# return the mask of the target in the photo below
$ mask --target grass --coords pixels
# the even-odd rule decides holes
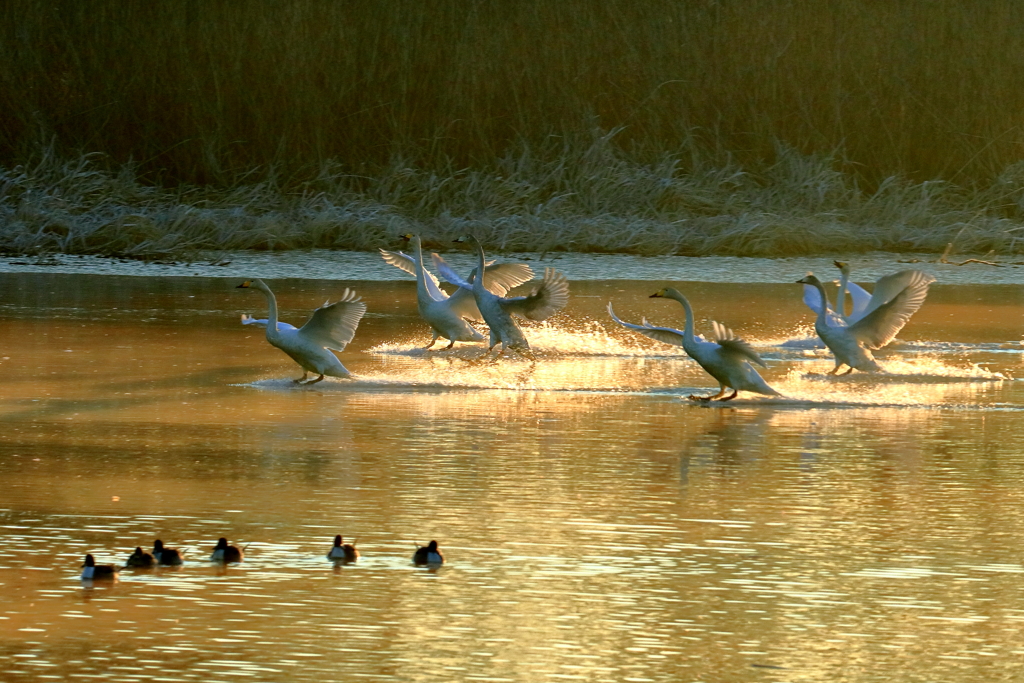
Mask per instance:
[[[401,233],[414,232],[441,243],[469,233],[479,236],[490,250],[559,251],[703,255],[707,254],[776,256],[880,250],[937,253],[954,240],[957,252],[1014,254],[1024,251],[1024,224],[1010,216],[1024,200],[1024,165],[1015,166],[987,187],[968,192],[955,185],[940,181],[912,182],[892,177],[870,193],[859,188],[855,178],[835,170],[835,160],[779,146],[774,163],[756,172],[733,165],[689,158],[690,170],[683,173],[679,159],[669,155],[645,163],[629,156],[613,143],[613,135],[595,135],[589,144],[544,154],[524,148],[498,159],[491,167],[428,172],[398,161],[374,177],[351,175],[328,163],[317,177],[289,191],[271,179],[224,189],[183,185],[171,191],[139,183],[129,165],[114,173],[100,169],[88,156],[64,163],[55,155],[43,157],[34,166],[0,171],[0,246],[8,254],[87,253],[142,258],[182,257],[203,250],[332,248],[366,250],[397,245]]]
[[[124,3],[119,0],[8,0],[0,5],[0,249],[10,253],[58,251],[157,256],[198,249],[373,248],[408,230],[442,239],[471,231],[484,237],[490,248],[704,254],[787,254],[882,249],[939,251],[955,237],[958,250],[1018,252],[1024,216],[1024,16],[1013,1],[926,0],[798,2],[794,0],[607,0],[435,1],[291,0]]]

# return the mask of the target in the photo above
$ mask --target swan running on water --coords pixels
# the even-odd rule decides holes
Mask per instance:
[[[706,401],[715,400],[727,401],[735,398],[740,390],[772,396],[781,395],[766,383],[751,363],[766,367],[765,363],[748,343],[734,335],[732,331],[719,323],[712,321],[713,342],[694,336],[694,317],[690,303],[680,292],[672,288],[665,288],[654,294],[650,298],[668,298],[676,300],[683,306],[685,317],[684,330],[652,326],[644,318],[641,325],[626,323],[616,316],[609,301],[608,311],[613,319],[622,326],[664,343],[680,347],[720,384],[720,392],[711,396],[690,395],[690,399]],[[731,395],[725,396],[728,389],[732,389]]]
[[[818,309],[815,324],[815,331],[825,344],[834,353],[836,365],[828,374],[849,374],[855,369],[867,372],[876,372],[882,370],[870,352],[881,348],[890,343],[924,302],[930,285],[936,278],[920,270],[905,270],[879,279],[864,314],[849,326],[829,314],[830,306],[824,287],[820,280],[812,274],[796,282],[815,287],[824,305]],[[847,370],[839,373],[842,366],[847,366]]]
[[[436,257],[435,263],[443,277],[450,282],[472,292],[480,312],[490,329],[489,351],[500,342],[502,346],[501,353],[508,348],[520,351],[529,351],[529,344],[513,315],[536,321],[543,321],[566,306],[569,296],[569,285],[566,276],[552,268],[546,268],[541,286],[528,296],[506,297],[497,295],[487,289],[481,277],[469,283],[451,269],[443,259]],[[485,272],[485,254],[479,241],[475,239],[478,252],[478,272]]]
[[[303,376],[293,381],[298,384],[312,384],[323,380],[325,376],[350,378],[351,374],[330,350],[342,351],[352,339],[360,321],[366,310],[366,305],[353,291],[346,289],[340,300],[332,304],[326,303],[315,310],[309,320],[300,328],[278,322],[278,312],[276,298],[268,286],[259,279],[244,281],[238,288],[253,288],[263,292],[268,302],[269,312],[266,322],[266,339],[273,346],[280,349],[297,362],[304,371]],[[263,322],[242,317],[243,324]],[[318,374],[316,379],[305,381],[310,372]]]
[[[410,256],[398,251],[379,250],[385,262],[415,276],[417,280],[417,304],[420,315],[431,327],[433,334],[432,340],[424,349],[431,349],[440,336],[450,340],[447,350],[452,348],[456,341],[481,341],[485,338],[465,320],[482,320],[472,291],[460,287],[450,296],[442,290],[436,277],[423,264],[421,241],[418,236],[410,236],[415,255]],[[513,288],[533,278],[533,270],[527,264],[488,264],[484,276],[484,287],[497,296],[504,296]],[[474,282],[479,271],[475,269],[467,280]],[[441,258],[438,254],[433,254],[435,265]]]

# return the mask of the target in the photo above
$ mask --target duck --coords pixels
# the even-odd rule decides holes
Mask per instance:
[[[816,288],[824,305],[819,309],[815,321],[815,331],[835,357],[835,366],[827,375],[847,375],[855,369],[864,372],[877,372],[882,371],[871,351],[882,348],[893,340],[923,303],[934,277],[920,270],[907,270],[883,277],[877,283],[864,315],[851,324],[845,325],[836,322],[828,313],[830,306],[823,284],[815,275],[809,274],[796,282]]]
[[[417,280],[417,304],[420,315],[431,327],[434,336],[424,350],[430,350],[440,337],[448,339],[450,343],[445,349],[451,349],[456,341],[469,342],[480,342],[485,337],[466,320],[483,320],[472,292],[459,287],[450,295],[441,289],[438,280],[424,265],[420,236],[410,235],[413,252],[412,256],[396,251],[380,250],[382,257],[387,263],[415,276]],[[492,265],[488,263],[485,271],[484,284],[487,289],[499,296],[505,296],[509,290],[532,279],[534,275],[529,265],[514,263]],[[474,270],[468,279],[472,283],[478,271]],[[436,260],[441,258],[436,252],[432,257]]]
[[[109,579],[115,579],[121,568],[110,565],[97,565],[92,554],[86,554],[82,570],[81,579],[86,580]]]
[[[227,539],[222,537],[218,541],[211,556],[210,561],[227,563],[240,562],[244,560],[244,555],[243,550],[233,545],[229,545]]]
[[[276,298],[270,288],[260,279],[251,279],[242,283],[237,287],[257,289],[265,295],[269,308],[269,315],[265,322],[267,341],[291,357],[304,371],[303,376],[293,381],[297,384],[308,385],[322,381],[326,376],[351,378],[351,374],[331,351],[342,351],[352,340],[361,319],[366,311],[366,305],[354,291],[346,288],[340,299],[332,304],[328,302],[315,310],[309,319],[301,328],[279,323]],[[310,372],[319,375],[314,379],[306,381]],[[248,324],[244,316],[242,324]]]
[[[126,561],[126,567],[151,567],[156,564],[156,560],[153,555],[142,550],[140,546],[136,548]]]
[[[153,557],[159,565],[168,566],[175,566],[183,564],[183,555],[178,549],[165,547],[160,539],[154,540],[154,546],[152,554]]]
[[[360,555],[359,551],[355,547],[355,541],[351,544],[344,544],[342,535],[335,535],[334,544],[331,550],[327,555],[327,558],[337,561],[350,562],[355,562]]]
[[[445,560],[439,548],[437,540],[431,540],[426,547],[418,546],[413,556],[413,563],[418,566],[435,565],[444,564]]]
[[[607,310],[614,321],[626,328],[638,332],[663,343],[682,347],[688,356],[696,362],[720,384],[719,393],[709,396],[689,395],[690,399],[708,402],[713,400],[726,401],[734,399],[740,390],[770,396],[781,395],[766,383],[751,363],[764,367],[765,363],[749,344],[735,335],[732,330],[712,320],[713,342],[694,335],[694,317],[691,305],[684,295],[674,288],[663,288],[650,297],[674,299],[684,307],[685,322],[683,331],[672,328],[652,326],[645,318],[640,325],[623,322],[616,316],[610,301]]]
[[[461,277],[438,256],[434,263],[444,278],[460,287],[472,291],[481,314],[490,329],[488,353],[500,342],[501,346],[500,354],[508,349],[530,353],[529,343],[514,316],[536,321],[546,320],[567,305],[569,297],[569,284],[565,275],[550,267],[546,268],[540,287],[527,296],[508,297],[495,294],[487,289],[482,278],[477,278],[471,283]],[[477,272],[485,272],[485,255],[481,243],[474,238],[477,247],[478,261]]]

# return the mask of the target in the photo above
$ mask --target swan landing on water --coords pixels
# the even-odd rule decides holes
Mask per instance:
[[[346,289],[340,300],[332,304],[326,303],[315,310],[307,322],[300,328],[278,322],[278,312],[276,298],[271,290],[262,280],[254,279],[243,282],[238,288],[252,288],[261,291],[267,299],[269,312],[266,322],[266,339],[273,346],[280,349],[298,363],[305,372],[301,378],[293,381],[298,384],[312,384],[323,380],[325,376],[348,378],[352,375],[330,350],[342,351],[352,339],[360,321],[366,310],[366,305],[353,291]],[[262,322],[243,316],[242,324],[257,324]],[[305,381],[310,372],[318,374],[316,379]]]
[[[669,298],[678,301],[684,308],[685,319],[684,330],[650,325],[645,318],[640,325],[623,322],[616,316],[609,301],[608,311],[612,319],[624,327],[666,344],[681,346],[688,355],[719,383],[721,389],[717,394],[709,396],[690,395],[690,399],[706,401],[715,400],[727,401],[735,398],[740,390],[772,396],[781,395],[768,385],[750,363],[766,367],[762,359],[747,342],[735,336],[732,331],[719,323],[712,321],[714,341],[710,342],[694,336],[694,316],[689,302],[680,292],[672,288],[665,288],[654,294],[650,298]],[[732,389],[732,393],[726,397],[727,389]]]

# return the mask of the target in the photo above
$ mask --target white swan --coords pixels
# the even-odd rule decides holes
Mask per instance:
[[[478,320],[482,319],[472,291],[459,288],[450,296],[440,288],[438,280],[423,264],[421,241],[418,236],[409,236],[414,248],[414,255],[410,256],[400,252],[380,250],[385,262],[415,276],[417,280],[417,301],[419,313],[431,327],[433,334],[432,341],[424,348],[431,349],[440,336],[451,341],[446,348],[452,348],[456,341],[483,341],[483,335],[467,323],[466,319]],[[488,264],[484,278],[484,286],[497,296],[504,296],[511,289],[533,278],[533,270],[527,264]],[[477,269],[470,274],[469,282],[475,281]],[[435,264],[442,258],[434,253]]]
[[[623,326],[663,343],[682,347],[686,353],[720,384],[720,390],[717,394],[709,396],[690,395],[691,399],[706,401],[715,400],[727,401],[735,398],[740,390],[773,396],[780,394],[766,383],[750,363],[766,367],[765,363],[748,343],[734,335],[733,331],[712,320],[713,342],[694,335],[694,317],[690,303],[680,292],[672,288],[664,288],[650,298],[671,298],[682,304],[685,315],[684,330],[652,326],[644,318],[641,325],[626,323],[616,316],[609,301],[608,311],[614,321]],[[732,394],[726,397],[727,389],[732,389]]]
[[[463,279],[448,266],[441,257],[435,257],[435,264],[444,278],[464,289],[472,291],[480,312],[490,329],[489,351],[500,342],[502,346],[501,353],[509,348],[521,351],[529,351],[529,344],[513,315],[536,321],[543,321],[566,306],[569,296],[569,285],[566,276],[552,268],[546,268],[541,286],[528,296],[506,297],[497,295],[486,288],[482,278],[476,278],[471,284]],[[481,243],[476,239],[478,253],[478,272],[485,272],[485,256]]]
[[[340,300],[332,304],[326,303],[315,310],[307,322],[300,328],[279,322],[276,298],[268,286],[258,278],[241,283],[237,288],[253,288],[263,292],[267,299],[269,310],[268,320],[263,321],[266,326],[266,339],[271,345],[280,349],[297,362],[304,371],[303,377],[293,381],[299,384],[311,384],[323,380],[325,375],[348,378],[351,374],[330,350],[342,351],[353,338],[358,325],[366,310],[366,305],[353,291],[346,289]],[[305,381],[310,372],[319,374],[315,380]],[[243,323],[247,322],[243,315]]]
[[[847,262],[833,261],[834,265],[840,270],[841,276],[838,286],[836,305],[834,309],[826,298],[824,302],[830,321],[834,325],[850,325],[857,322],[879,306],[891,300],[910,284],[921,271],[913,270],[905,270],[885,276],[877,280],[871,294],[850,280],[850,268]],[[823,300],[816,287],[804,284],[804,302],[813,312],[818,313]],[[852,303],[850,313],[846,314],[846,296],[848,292]]]
[[[819,308],[814,330],[835,356],[836,367],[827,374],[839,374],[839,370],[845,365],[848,369],[841,374],[847,374],[855,369],[867,372],[881,371],[871,352],[890,343],[924,302],[929,286],[936,279],[920,270],[907,270],[883,277],[878,282],[864,315],[848,326],[838,323],[828,314],[829,304],[823,284],[815,275],[809,275],[796,282],[815,287],[825,305]]]

